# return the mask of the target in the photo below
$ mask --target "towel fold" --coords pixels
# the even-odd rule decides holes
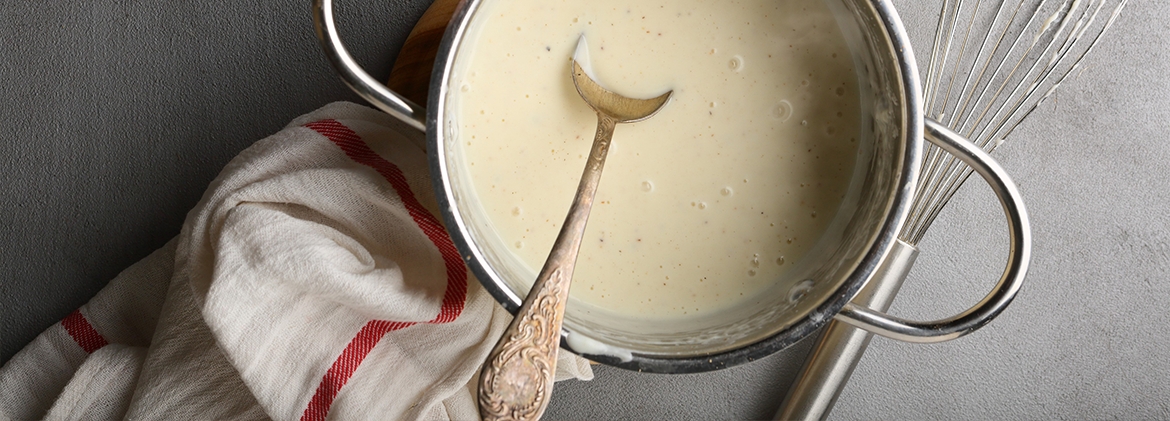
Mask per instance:
[[[179,237],[121,273],[84,306],[41,334],[0,369],[0,419],[271,419],[286,420],[362,419],[478,419],[473,387],[481,364],[511,317],[472,277],[441,224],[430,185],[426,155],[395,130],[389,116],[355,104],[335,103],[296,119],[282,131],[258,142],[233,159],[212,183],[200,202],[188,215]],[[592,379],[592,371],[584,359],[565,353],[559,356],[557,379]]]

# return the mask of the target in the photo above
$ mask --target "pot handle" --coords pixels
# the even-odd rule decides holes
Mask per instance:
[[[399,119],[412,127],[425,132],[426,113],[425,109],[402,96],[392,91],[374,79],[359,66],[345,48],[339,36],[333,17],[331,0],[313,0],[312,13],[316,34],[328,59],[346,84],[361,97],[383,111]]]
[[[1002,277],[992,291],[980,302],[964,312],[949,318],[927,322],[910,321],[896,317],[850,302],[835,316],[837,320],[879,335],[908,342],[925,343],[941,342],[957,338],[973,332],[989,322],[1004,310],[1021,288],[1031,258],[1031,233],[1028,217],[1019,191],[1006,172],[992,157],[971,142],[937,122],[926,118],[925,125],[925,138],[952,155],[962,160],[982,176],[998,197],[1008,222],[1008,229],[1011,241],[1008,262]]]

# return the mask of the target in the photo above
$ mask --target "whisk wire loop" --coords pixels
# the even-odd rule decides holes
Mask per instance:
[[[1129,0],[1005,0],[993,1],[943,0],[930,61],[924,80],[926,115],[947,125],[987,152],[993,151],[1075,71],[1121,13]],[[911,214],[899,237],[916,246],[941,211],[971,174],[969,166],[932,144],[928,143]],[[1108,11],[1109,19],[1098,19]]]

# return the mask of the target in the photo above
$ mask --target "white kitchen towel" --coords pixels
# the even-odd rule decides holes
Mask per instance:
[[[229,163],[188,216],[178,238],[123,272],[89,302],[47,330],[0,368],[0,419],[271,419],[286,420],[363,419],[477,419],[473,382],[487,353],[512,317],[471,276],[437,217],[425,154],[394,129],[389,116],[358,105],[337,102],[295,120],[286,129],[253,145]],[[592,379],[592,371],[584,360],[565,352],[558,359],[557,379]]]

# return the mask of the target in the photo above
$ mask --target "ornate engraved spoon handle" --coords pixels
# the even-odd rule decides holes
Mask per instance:
[[[514,319],[489,355],[480,377],[478,398],[481,416],[484,420],[537,420],[545,410],[552,391],[560,332],[571,280],[585,227],[593,202],[616,123],[613,118],[598,113],[598,124],[594,142],[572,205],[546,262]]]

